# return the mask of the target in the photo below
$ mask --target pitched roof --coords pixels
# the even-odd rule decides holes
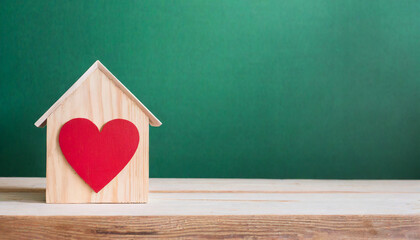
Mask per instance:
[[[84,81],[97,69],[101,70],[106,76],[110,79],[130,98],[134,101],[145,115],[149,118],[150,124],[152,126],[158,127],[162,124],[134,95],[105,67],[99,60],[98,60],[68,89],[41,117],[33,124],[37,127],[44,127],[47,123],[47,119],[61,104],[61,103],[77,89],[81,86]]]

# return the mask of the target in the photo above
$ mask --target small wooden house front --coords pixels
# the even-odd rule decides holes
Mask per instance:
[[[46,176],[47,180],[46,191],[46,203],[145,203],[148,199],[149,171],[149,126],[160,126],[161,122],[106,68],[97,60],[70,89],[34,124],[38,127],[47,126],[47,163]],[[136,125],[139,135],[139,141],[137,149],[128,164],[104,187],[97,193],[81,178],[69,164],[61,151],[58,139],[60,130],[65,123],[74,118],[85,118],[94,123],[100,130],[103,125],[114,119],[125,119]]]

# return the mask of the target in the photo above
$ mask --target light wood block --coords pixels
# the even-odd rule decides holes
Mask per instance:
[[[149,175],[148,171],[149,147],[149,117],[140,109],[138,104],[109,78],[100,68],[96,68],[80,86],[62,101],[47,118],[47,170],[46,203],[143,203],[148,201],[148,181]],[[74,118],[86,118],[92,121],[100,129],[108,121],[119,118],[128,120],[135,124],[139,132],[140,138],[139,147],[129,163],[112,181],[99,192],[95,193],[77,174],[68,163],[61,151],[58,141],[59,131],[65,123]]]
[[[352,180],[282,180],[240,179],[150,179],[150,198],[148,204],[45,204],[45,178],[0,178],[0,239],[58,239],[62,238],[89,239],[178,238],[190,239],[211,238],[315,239],[420,239],[420,180],[376,180],[372,181]]]

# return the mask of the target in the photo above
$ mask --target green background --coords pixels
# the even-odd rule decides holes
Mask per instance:
[[[162,127],[150,129],[150,171],[152,177],[220,177],[255,178],[420,178],[420,1],[314,0],[234,0],[212,1],[205,0],[151,1],[1,1],[0,5],[0,141],[0,176],[45,176],[46,129],[37,129],[33,124],[98,58],[115,75],[163,122]]]

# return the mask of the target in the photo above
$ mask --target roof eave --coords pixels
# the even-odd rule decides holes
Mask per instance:
[[[46,126],[48,117],[60,106],[62,102],[82,84],[88,77],[91,73],[97,69],[101,70],[110,79],[129,97],[138,105],[140,109],[149,119],[149,124],[154,127],[158,127],[162,125],[159,119],[158,119],[133,95],[115,76],[98,60],[68,89],[41,117],[34,123],[35,127],[41,128]]]

